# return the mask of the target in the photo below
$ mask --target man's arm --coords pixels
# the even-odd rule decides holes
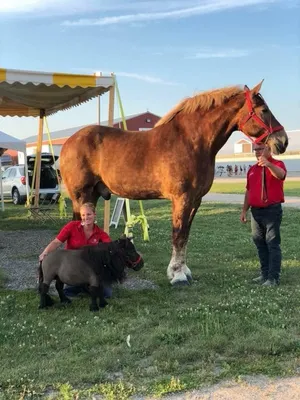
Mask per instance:
[[[242,223],[246,223],[247,221],[247,212],[249,208],[248,195],[248,189],[246,189],[244,200],[243,208],[240,216],[240,220]]]
[[[286,175],[286,171],[280,167],[271,163],[266,167],[270,170],[270,171],[272,175],[278,179],[282,180],[284,179]]]
[[[272,175],[278,179],[282,180],[284,179],[286,175],[286,171],[282,168],[278,166],[267,160],[267,158],[263,156],[261,156],[258,162],[258,165],[265,167],[267,167],[270,171]]]

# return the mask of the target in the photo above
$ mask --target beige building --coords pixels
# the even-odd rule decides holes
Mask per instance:
[[[234,142],[234,154],[251,154],[253,151],[253,145],[251,141],[243,138],[243,139],[238,140],[235,144]]]

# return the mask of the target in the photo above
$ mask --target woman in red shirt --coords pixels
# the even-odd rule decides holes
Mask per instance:
[[[111,240],[108,234],[103,231],[100,227],[96,225],[96,215],[95,206],[91,203],[85,203],[81,206],[80,211],[81,221],[72,221],[66,224],[61,230],[57,236],[44,250],[38,258],[41,262],[47,254],[55,250],[66,242],[65,249],[78,249],[87,245],[96,245],[100,242],[110,242]],[[82,292],[85,291],[83,287],[79,286],[68,286],[64,289],[66,296],[73,296]],[[105,288],[105,297],[111,297],[111,288]]]

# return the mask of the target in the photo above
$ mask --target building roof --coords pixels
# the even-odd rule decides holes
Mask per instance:
[[[252,143],[249,139],[243,138],[234,143],[237,144],[250,144]]]
[[[12,136],[9,135],[1,131],[0,132],[0,148],[11,149],[13,149],[21,152],[25,152],[26,150],[26,144],[24,140],[21,140]]]
[[[66,138],[68,138],[79,130],[89,125],[97,124],[97,122],[92,122],[94,123],[74,127],[56,131],[50,132],[51,138],[51,140]],[[28,144],[32,143],[36,143],[37,139],[37,135],[35,135],[25,138],[26,143]],[[145,114],[149,113],[154,115],[153,113],[146,111],[148,112],[146,112],[130,115],[126,117],[126,121],[142,115]],[[122,118],[116,118],[113,123],[115,125],[119,123],[122,123]],[[48,139],[48,135],[44,133],[43,137],[43,141],[47,141]],[[106,126],[108,125],[108,121],[101,121],[101,125]]]

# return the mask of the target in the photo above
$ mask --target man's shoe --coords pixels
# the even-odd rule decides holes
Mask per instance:
[[[262,286],[267,287],[277,286],[280,284],[274,279],[269,279],[265,281],[262,285]]]
[[[266,280],[261,274],[259,277],[252,279],[252,282],[258,284],[263,284],[267,281]]]

